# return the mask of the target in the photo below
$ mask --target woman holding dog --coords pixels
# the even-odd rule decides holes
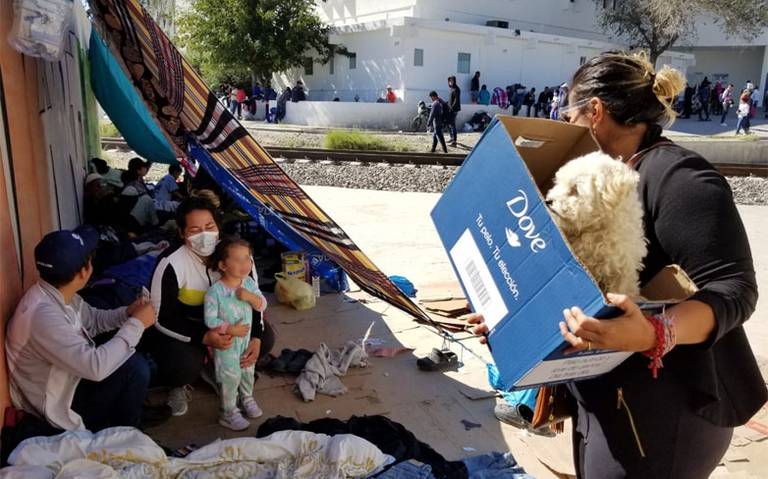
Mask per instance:
[[[682,74],[666,66],[657,72],[644,56],[607,52],[584,63],[573,76],[568,106],[559,112],[563,120],[589,128],[603,152],[639,171],[639,191],[644,210],[644,226],[648,247],[640,280],[644,285],[668,264],[679,264],[697,285],[699,292],[657,316],[646,317],[630,296],[609,293],[608,299],[625,313],[610,321],[587,317],[577,306],[564,311],[560,331],[573,350],[608,349],[637,352],[611,372],[597,378],[569,384],[568,388],[575,399],[573,442],[577,474],[581,478],[707,478],[716,467],[729,446],[734,427],[745,424],[768,399],[766,388],[742,325],[754,311],[758,295],[750,247],[728,183],[706,159],[663,138],[661,124],[670,124],[675,117],[671,101],[686,86]],[[472,316],[476,334],[488,333],[480,315]]]

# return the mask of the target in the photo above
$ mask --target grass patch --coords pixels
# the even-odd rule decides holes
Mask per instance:
[[[116,127],[110,122],[99,122],[99,135],[103,138],[118,138],[123,136]]]
[[[324,139],[324,148],[328,149],[343,150],[360,150],[383,151],[409,151],[409,148],[405,142],[399,141],[389,141],[371,134],[352,131],[335,130],[327,133]]]

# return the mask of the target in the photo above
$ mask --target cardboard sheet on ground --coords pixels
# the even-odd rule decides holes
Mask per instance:
[[[259,208],[261,214],[290,227],[291,232],[315,247],[341,268],[365,291],[393,305],[417,318],[429,321],[429,317],[397,288],[367,257],[344,232],[278,165],[216,97],[137,0],[95,0],[90,3],[92,10],[92,20],[125,74],[129,78],[165,137],[180,151],[186,151],[202,162],[205,168],[216,172],[212,175],[220,184],[226,180],[226,188],[242,204],[250,205],[249,213]]]

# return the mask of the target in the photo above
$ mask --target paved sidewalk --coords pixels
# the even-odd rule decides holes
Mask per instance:
[[[732,110],[726,121],[727,126],[720,126],[720,116],[711,116],[711,121],[699,121],[697,116],[693,116],[689,119],[685,119],[679,118],[667,131],[668,136],[677,137],[710,137],[714,139],[729,139],[734,138],[737,120],[736,114]],[[761,139],[768,138],[768,120],[764,118],[764,114],[762,109],[760,109],[756,118],[751,120],[751,133],[755,134]]]

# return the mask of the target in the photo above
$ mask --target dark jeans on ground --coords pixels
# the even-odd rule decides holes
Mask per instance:
[[[698,479],[708,477],[718,464],[728,448],[733,432],[732,428],[716,426],[693,412],[690,388],[672,371],[661,371],[656,380],[645,367],[645,358],[633,360],[640,365],[631,371],[625,368],[621,373],[607,375],[596,379],[569,384],[568,389],[577,396],[579,406],[574,419],[573,447],[577,477],[609,479],[628,478],[657,478]],[[619,401],[619,388],[622,396]]]
[[[532,105],[526,105],[527,110],[526,112],[526,116],[529,117],[531,116],[531,113]],[[536,115],[537,117],[537,114]]]
[[[202,344],[194,344],[179,341],[162,334],[153,328],[145,333],[146,341],[142,340],[141,348],[149,353],[152,359],[157,364],[157,373],[152,379],[152,386],[163,386],[171,388],[175,388],[194,383],[200,375],[208,355],[208,348]],[[269,322],[264,321],[265,327],[262,333],[259,359],[270,353],[274,347],[275,339],[274,332]]]
[[[443,125],[435,125],[433,132],[433,139],[431,151],[434,153],[436,149],[438,142],[439,142],[444,152],[447,153],[447,148],[446,143],[443,132]]]
[[[140,427],[142,410],[150,379],[150,369],[146,358],[140,353],[134,353],[127,361],[108,377],[99,382],[82,379],[76,389],[71,409],[81,416],[87,429],[94,432],[110,427],[121,426]]]
[[[709,104],[705,102],[704,102],[701,107],[699,111],[699,119],[702,120],[709,120],[710,118],[710,111]],[[705,114],[705,117],[703,117],[703,114]]]
[[[723,110],[721,119],[720,123],[725,123],[725,121],[730,110],[730,105],[726,107],[724,105],[722,108]]]
[[[455,144],[457,141],[457,136],[456,119],[458,112],[452,112],[448,121],[447,125],[449,130],[450,142]],[[433,149],[434,151],[434,146]]]
[[[736,130],[736,131],[737,136],[742,128],[747,135],[749,132],[750,124],[750,120],[748,116],[744,117],[740,117],[738,120]]]

